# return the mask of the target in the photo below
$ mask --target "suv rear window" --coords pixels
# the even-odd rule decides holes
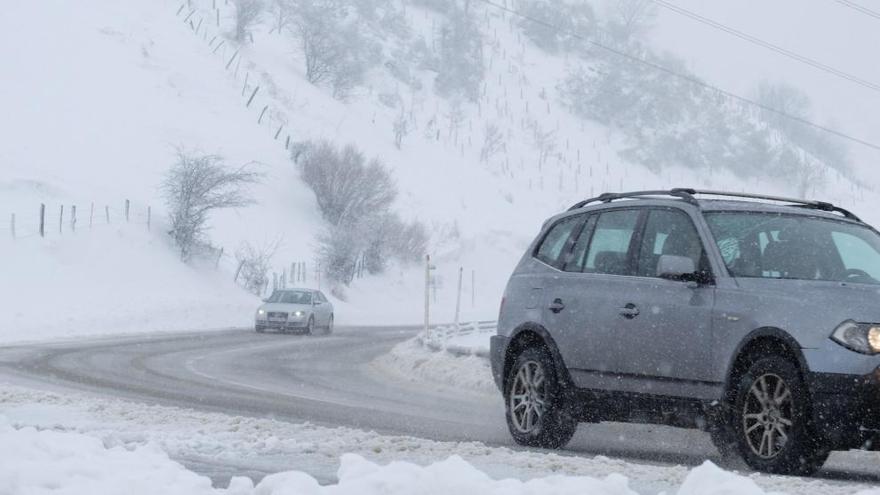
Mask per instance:
[[[566,260],[566,256],[571,250],[571,245],[574,241],[573,236],[578,234],[585,218],[584,214],[563,219],[552,226],[542,241],[535,254],[536,258],[545,263],[560,269],[564,266]]]

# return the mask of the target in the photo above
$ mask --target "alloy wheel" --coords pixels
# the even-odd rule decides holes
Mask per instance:
[[[794,407],[792,393],[787,383],[778,375],[771,373],[766,373],[755,380],[749,390],[743,406],[743,430],[747,444],[754,454],[763,459],[773,459],[783,450],[787,443],[793,426]]]
[[[540,424],[541,419],[546,412],[547,400],[547,393],[544,369],[539,362],[530,360],[522,364],[516,374],[510,390],[509,403],[513,425],[520,433],[532,433]]]

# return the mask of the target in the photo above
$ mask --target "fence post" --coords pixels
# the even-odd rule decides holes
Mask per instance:
[[[124,213],[126,222],[130,222],[129,221],[130,201],[126,198],[124,208]]]
[[[39,232],[40,236],[43,237],[45,236],[45,204],[41,203],[40,209]]]
[[[11,221],[10,226],[11,234],[13,241],[16,237],[15,226],[15,215],[13,212],[11,215]]]
[[[106,223],[108,224],[110,223],[109,206],[105,205],[105,209]]]
[[[71,210],[71,218],[70,223],[71,229],[74,233],[75,232],[76,224],[76,205],[72,205]]]
[[[475,306],[475,269],[472,269],[471,283],[471,287],[472,297],[471,296],[472,302],[472,308],[476,307]]]
[[[234,279],[234,283],[237,283],[237,280],[243,267],[245,261],[241,260],[239,263],[235,273]]]
[[[430,255],[426,254],[425,257],[425,282],[424,305],[424,332],[426,339],[429,335],[429,319],[430,297]]]
[[[455,314],[454,321],[454,325],[457,331],[459,329],[460,313],[461,297],[462,281],[463,271],[463,267],[459,267],[458,280],[456,299]]]
[[[149,205],[147,208],[147,226],[148,232],[151,228],[151,208]]]
[[[93,225],[94,205],[93,201],[90,206],[89,224],[89,228],[91,229]]]
[[[63,233],[62,232],[63,222],[63,216],[64,208],[63,203],[61,206],[60,204],[59,224],[59,234]]]

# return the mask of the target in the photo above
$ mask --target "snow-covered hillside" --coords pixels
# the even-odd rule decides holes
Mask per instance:
[[[620,158],[622,135],[572,114],[558,97],[557,87],[575,63],[567,53],[549,54],[523,36],[519,18],[476,1],[469,7],[481,34],[485,70],[476,100],[439,97],[434,89],[436,72],[423,66],[409,65],[407,80],[392,75],[392,57],[407,45],[433,51],[446,15],[424,6],[427,2],[399,2],[398,31],[382,33],[382,60],[344,102],[334,98],[330,90],[306,82],[301,52],[291,35],[273,32],[270,14],[253,31],[253,40],[239,45],[227,38],[234,13],[232,2],[162,0],[119,2],[96,0],[86,8],[58,0],[13,3],[0,19],[0,58],[4,61],[0,92],[6,110],[0,117],[0,231],[4,264],[27,258],[17,271],[4,270],[0,287],[18,309],[12,319],[0,322],[7,334],[34,317],[40,306],[27,304],[48,283],[67,291],[88,290],[88,301],[108,301],[107,319],[95,318],[89,325],[98,334],[133,312],[156,314],[174,295],[187,294],[186,305],[216,315],[197,326],[235,324],[250,318],[234,303],[214,312],[218,297],[246,306],[253,300],[232,284],[232,254],[244,239],[257,244],[283,239],[273,263],[278,272],[294,262],[315,260],[316,237],[325,226],[311,192],[300,179],[284,145],[316,138],[354,145],[390,166],[401,193],[395,208],[406,218],[420,220],[429,227],[436,284],[434,319],[452,320],[458,267],[464,267],[463,319],[493,318],[508,273],[543,219],[579,199],[606,191],[685,186],[794,194],[792,183],[746,180],[720,169],[708,175],[673,165],[656,173]],[[227,253],[216,272],[179,265],[163,236],[165,213],[158,187],[178,148],[222,155],[230,166],[256,162],[266,178],[252,190],[259,204],[213,216],[211,239]],[[384,323],[421,321],[422,267],[393,266],[385,275],[355,280],[339,310],[339,322]],[[833,174],[815,187],[815,195],[844,205],[874,221],[870,195]],[[133,225],[122,226],[125,199],[140,223],[151,206],[153,229],[148,233]],[[162,319],[137,319],[138,327],[191,328],[192,320]],[[37,238],[39,203],[47,204],[47,240]],[[55,278],[39,280],[32,276],[35,267],[56,266]],[[79,207],[76,233],[69,226],[70,205]],[[394,128],[404,121],[407,131],[396,146]],[[67,214],[58,234],[59,209],[63,203]],[[6,221],[15,213],[15,242]],[[500,137],[489,153],[484,152],[494,133]],[[94,230],[86,228],[94,203]],[[106,282],[90,284],[85,273]],[[168,287],[166,297],[148,297]],[[111,227],[106,226],[105,205],[109,210]],[[86,304],[70,298],[72,308]]]

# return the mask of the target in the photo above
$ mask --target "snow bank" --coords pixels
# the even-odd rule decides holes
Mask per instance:
[[[313,477],[301,471],[288,471],[267,476],[255,486],[249,478],[241,477],[232,478],[227,489],[213,488],[210,479],[187,470],[156,446],[150,444],[129,449],[118,446],[106,446],[98,439],[77,433],[36,429],[32,427],[14,428],[0,416],[0,443],[5,447],[0,454],[0,493],[11,495],[52,492],[65,495],[125,493],[129,495],[151,495],[158,493],[169,495],[249,495],[434,495],[460,493],[519,495],[639,495],[630,488],[627,476],[614,472],[602,478],[556,475],[522,481],[514,479],[496,480],[456,455],[424,467],[406,461],[379,465],[354,454],[346,454],[341,457],[337,483],[323,486]],[[748,478],[724,471],[708,462],[691,471],[678,491],[678,495],[762,495],[766,493]]]
[[[0,446],[0,495],[35,492],[10,489],[10,480],[24,479],[24,460],[31,459],[33,466],[41,466],[34,456],[43,456],[42,470],[69,469],[54,478],[75,472],[76,460],[64,458],[52,438],[63,438],[68,452],[77,450],[81,438],[91,439],[81,455],[94,460],[103,455],[120,458],[107,465],[126,466],[127,454],[143,458],[136,466],[164,477],[180,471],[159,449],[174,459],[221,468],[223,473],[273,473],[294,470],[310,473],[267,476],[253,494],[424,493],[428,494],[467,493],[562,493],[557,476],[581,485],[583,494],[608,493],[593,486],[617,487],[614,474],[626,476],[630,489],[636,493],[696,495],[732,495],[780,492],[802,495],[867,495],[872,487],[862,483],[752,473],[746,478],[708,464],[692,469],[680,465],[647,464],[581,453],[552,453],[492,447],[476,442],[442,442],[412,437],[386,435],[349,428],[290,423],[264,418],[252,418],[163,406],[152,406],[116,399],[100,399],[81,394],[61,394],[0,385],[0,419]],[[874,472],[876,453],[852,452],[833,462],[832,470],[862,466],[862,472]],[[250,480],[233,478],[233,494],[252,494]],[[438,479],[436,473],[451,473],[447,464],[463,466],[457,455],[472,467],[456,469],[455,480]],[[101,462],[93,462],[85,473],[103,477]],[[216,492],[198,491],[201,482],[191,482],[195,494]],[[130,495],[148,493],[140,487],[132,487]],[[127,479],[138,481],[146,477],[130,472]],[[317,481],[338,488],[317,489]],[[94,490],[88,493],[120,493],[106,490]],[[599,480],[600,485],[587,484],[586,479]],[[189,475],[177,474],[185,485]],[[457,480],[469,480],[467,484],[449,484]],[[413,464],[397,463],[404,458]],[[59,492],[77,495],[85,492]],[[344,455],[352,452],[361,458]]]
[[[426,381],[436,385],[470,390],[483,394],[497,395],[497,390],[492,377],[489,361],[484,357],[473,355],[459,355],[444,351],[434,351],[425,347],[417,337],[398,344],[388,353],[377,358],[371,365],[379,371],[392,374],[398,379],[415,383]]]
[[[14,242],[0,242],[0,259],[15,261],[4,265],[0,291],[0,343],[105,334],[114,334],[150,331],[198,330],[251,325],[258,299],[233,285],[231,272],[215,269],[213,265],[195,266],[182,263],[164,238],[154,230],[149,233],[144,226],[119,224],[53,239],[25,239]]]
[[[215,493],[209,479],[195,474],[173,461],[156,446],[148,445],[130,450],[120,447],[106,448],[99,439],[79,434],[35,429],[31,427],[14,429],[0,417],[0,443],[3,447],[0,457],[0,493],[5,495],[51,493],[62,495],[99,494],[125,494],[132,495],[161,493],[167,495],[194,495]]]

